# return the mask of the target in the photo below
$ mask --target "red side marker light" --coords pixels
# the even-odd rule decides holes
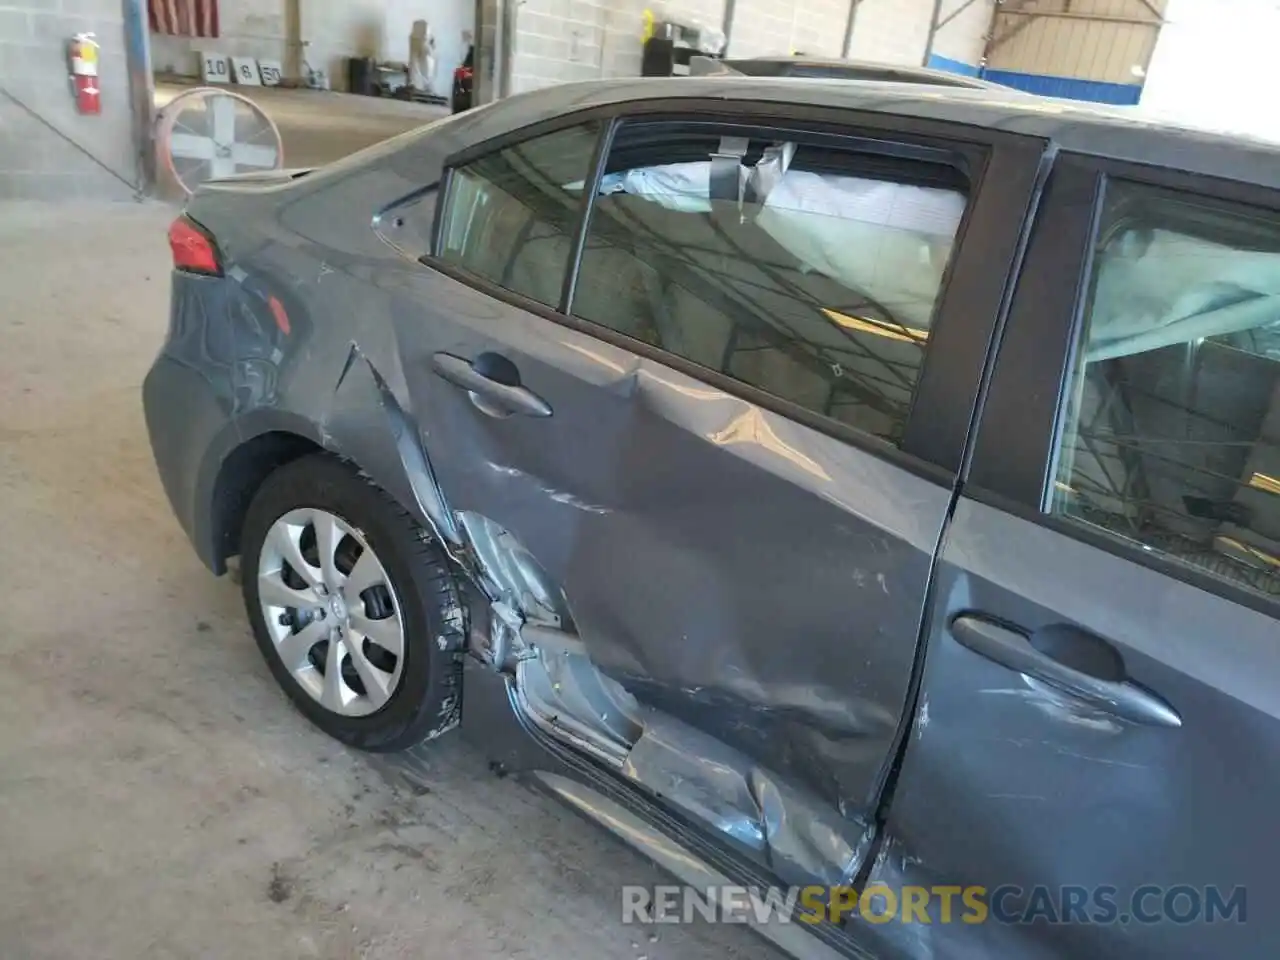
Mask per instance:
[[[291,331],[291,327],[287,313],[282,304],[273,294],[268,297],[268,306],[271,311],[277,326],[284,335],[288,336]]]

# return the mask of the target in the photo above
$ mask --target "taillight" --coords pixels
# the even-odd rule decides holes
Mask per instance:
[[[461,80],[467,80],[472,78],[473,74],[472,68],[464,67],[458,67],[455,71],[455,78]]]
[[[186,216],[181,216],[169,226],[168,239],[172,252],[174,269],[187,272],[220,277],[222,271],[218,253],[215,243],[205,231]]]

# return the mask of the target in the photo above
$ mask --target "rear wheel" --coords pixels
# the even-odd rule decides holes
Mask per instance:
[[[248,510],[241,541],[242,584],[247,611],[260,649],[276,679],[305,716],[336,739],[364,750],[401,750],[446,731],[457,722],[460,704],[463,616],[451,570],[441,546],[393,501],[349,466],[325,454],[292,462],[266,478]]]

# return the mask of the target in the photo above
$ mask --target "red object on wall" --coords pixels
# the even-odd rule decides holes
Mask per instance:
[[[76,103],[78,112],[83,115],[97,115],[101,113],[100,91],[97,77],[92,76],[76,75],[74,81]]]
[[[151,32],[160,34],[192,37],[215,38],[219,37],[218,0],[148,0],[148,11]]]
[[[68,43],[67,51],[73,89],[78,112],[83,115],[98,115],[101,111],[101,104],[98,74],[98,55],[99,47],[93,34],[89,33],[76,34]]]

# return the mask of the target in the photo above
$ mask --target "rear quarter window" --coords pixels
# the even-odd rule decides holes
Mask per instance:
[[[451,171],[437,259],[551,308],[558,305],[582,203],[582,183],[588,178],[599,130],[598,124],[589,123],[535,138],[502,149]]]

